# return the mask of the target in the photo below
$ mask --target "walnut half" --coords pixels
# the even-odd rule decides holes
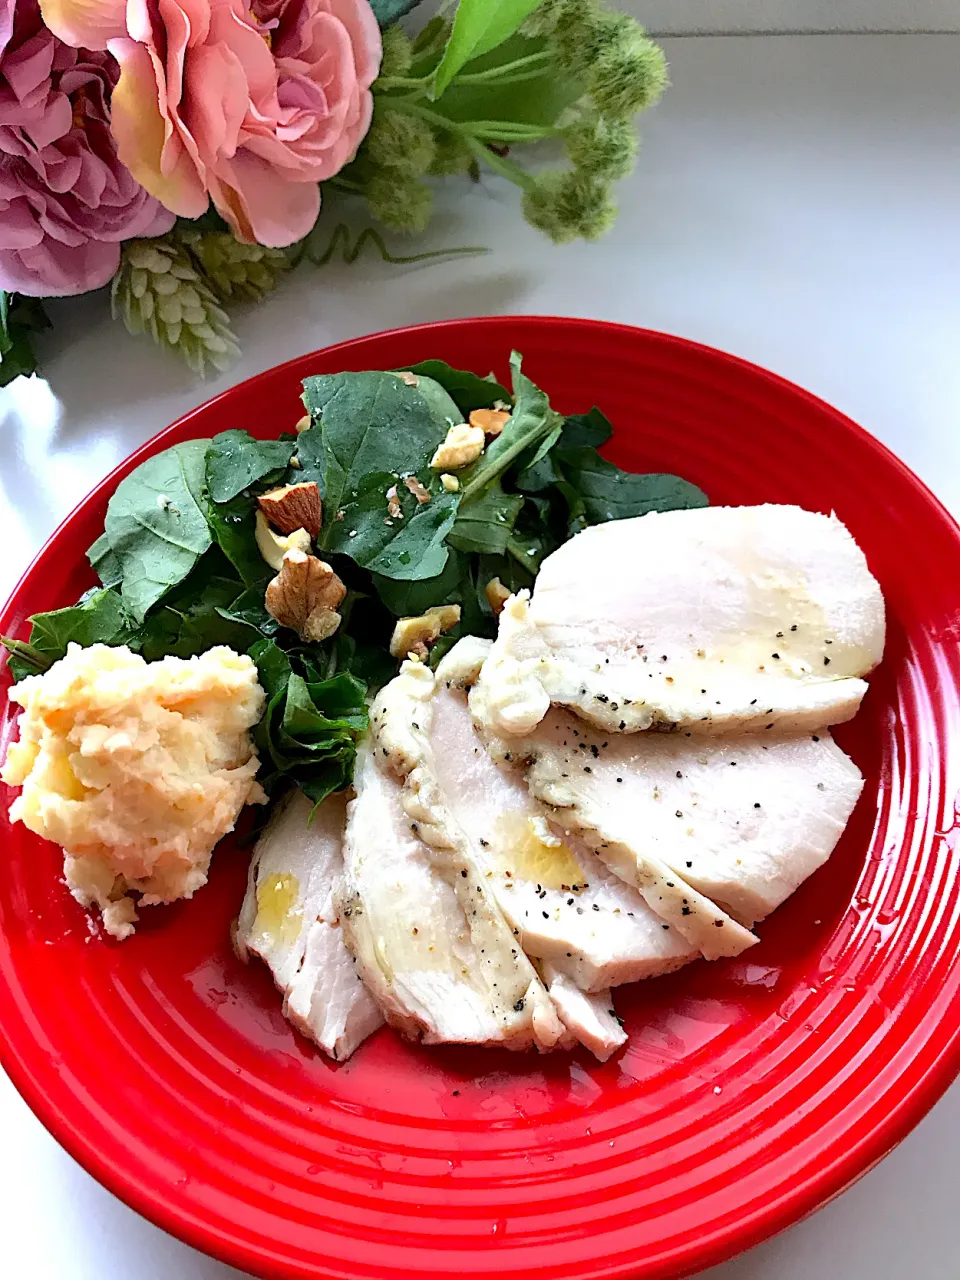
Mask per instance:
[[[266,587],[265,602],[267,610],[280,624],[296,631],[304,641],[319,642],[333,636],[342,620],[336,610],[346,594],[346,587],[328,563],[297,549],[286,551],[279,573]]]

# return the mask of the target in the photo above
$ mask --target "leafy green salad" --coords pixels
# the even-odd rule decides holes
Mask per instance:
[[[707,505],[705,493],[674,475],[625,473],[600,454],[613,429],[600,410],[563,417],[521,369],[521,356],[511,356],[512,388],[432,359],[406,370],[349,372],[306,378],[303,397],[308,417],[279,439],[261,440],[240,429],[181,443],[145,461],[119,484],[108,505],[104,531],[87,553],[100,582],[72,606],[32,616],[29,641],[3,638],[14,678],[42,672],[65,653],[68,643],[126,645],[150,662],[169,654],[187,658],[220,644],[248,654],[255,661],[268,703],[254,734],[261,762],[260,782],[271,795],[293,782],[316,802],[351,782],[357,740],[367,726],[367,701],[398,669],[390,644],[398,618],[416,617],[439,605],[459,605],[459,620],[432,644],[433,663],[462,635],[494,636],[497,618],[489,584],[510,592],[531,586],[543,558],[587,525],[646,513]],[[279,571],[263,557],[261,498],[286,487],[314,485],[322,503],[309,551],[339,578],[333,634],[314,640],[281,623],[267,607],[267,590]],[[452,427],[493,408],[502,427],[472,462],[451,471],[430,465]]]

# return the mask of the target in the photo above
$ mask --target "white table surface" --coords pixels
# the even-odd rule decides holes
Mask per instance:
[[[135,446],[204,398],[284,359],[364,332],[438,318],[499,313],[556,313],[607,318],[676,332],[748,357],[811,389],[863,424],[899,453],[953,510],[960,511],[960,93],[960,36],[854,36],[698,38],[667,41],[674,86],[660,109],[646,118],[642,164],[622,190],[622,215],[613,233],[599,244],[552,248],[520,220],[515,193],[492,180],[477,189],[445,184],[429,244],[485,243],[495,250],[486,258],[402,270],[376,262],[304,272],[237,322],[245,353],[239,367],[205,386],[145,341],[130,339],[111,322],[101,298],[65,302],[52,309],[58,327],[46,347],[45,381],[21,381],[0,395],[0,599],[59,520],[95,482]],[[712,1280],[872,1280],[945,1280],[956,1276],[956,1187],[960,1178],[960,1088],[955,1087],[897,1151],[839,1200],[782,1236],[704,1274]],[[0,1075],[0,1275],[35,1280],[220,1280],[238,1273],[172,1240],[106,1193],[55,1144]]]

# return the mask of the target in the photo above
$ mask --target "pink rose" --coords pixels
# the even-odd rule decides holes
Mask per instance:
[[[126,0],[42,0],[45,18],[63,38],[78,42],[101,41],[119,61],[122,73],[112,99],[112,128],[121,158],[135,178],[169,209],[185,217],[198,217],[212,201],[240,239],[280,248],[303,237],[319,213],[319,182],[332,176],[354,155],[372,116],[371,86],[378,72],[381,53],[380,31],[367,0],[267,0],[251,9],[241,0]]]
[[[0,0],[0,288],[33,296],[72,295],[103,286],[118,270],[121,241],[137,236],[163,234],[175,220],[134,179],[118,159],[116,145],[109,129],[109,100],[119,69],[109,54],[68,47],[43,26],[36,0]]]

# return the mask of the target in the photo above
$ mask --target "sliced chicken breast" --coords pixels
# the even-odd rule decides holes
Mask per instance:
[[[554,708],[530,737],[510,740],[511,755],[519,751],[527,762],[527,781],[532,794],[553,808],[553,821],[580,834],[617,873],[642,885],[649,864],[666,868],[666,881],[674,895],[682,884],[680,929],[703,910],[693,895],[700,895],[734,919],[733,936],[742,938],[746,928],[767,916],[831,855],[864,785],[860,772],[824,729],[816,734],[745,735],[727,738],[653,734],[603,736],[566,712]],[[707,905],[703,919],[709,947],[711,926],[724,938],[731,930],[731,920],[716,924]]]
[[[439,665],[429,711],[430,758],[420,766],[432,769],[434,781],[451,816],[463,831],[497,901],[527,954],[548,962],[588,993],[672,971],[700,955],[676,930],[667,929],[634,888],[615,875],[584,842],[550,827],[546,809],[530,795],[520,765],[506,761],[495,765],[474,727],[464,686],[473,681],[491,643],[470,639],[459,642]]]
[[[236,948],[243,959],[251,952],[266,962],[284,999],[283,1012],[296,1027],[334,1059],[343,1060],[382,1023],[380,1011],[358,976],[353,959],[346,949],[334,900],[343,869],[342,846],[346,803],[342,795],[327,798],[309,821],[314,805],[297,789],[279,803],[251,856],[247,888],[235,935]]]
[[[424,842],[405,808],[405,784],[389,773],[389,723],[384,734],[358,752],[354,782],[357,797],[349,804],[344,852],[345,872],[341,914],[347,944],[356,958],[364,981],[390,1023],[411,1037],[430,1043],[498,1044],[510,1048],[553,1048],[565,1032],[543,985],[497,907],[486,881],[472,862],[453,847],[435,848]],[[383,692],[374,709],[374,724],[384,722]]]
[[[592,1052],[602,1063],[626,1042],[627,1036],[614,1010],[610,990],[589,994],[583,991],[569,976],[548,963],[544,963],[541,968],[544,981],[561,1018],[570,1034]]]
[[[536,725],[550,702],[566,705],[606,732],[630,732],[656,727],[691,729],[699,733],[817,728],[853,717],[867,687],[862,678],[881,660],[884,641],[884,606],[880,589],[851,535],[836,518],[790,506],[718,507],[653,514],[590,527],[543,561],[529,607],[523,595],[507,604],[488,671],[491,716],[500,733],[525,733]]]

